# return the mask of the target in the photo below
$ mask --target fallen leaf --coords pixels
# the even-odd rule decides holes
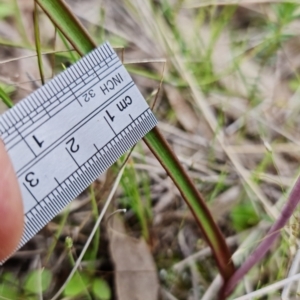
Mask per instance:
[[[116,298],[119,300],[158,300],[159,286],[156,267],[153,257],[148,246],[143,238],[137,239],[126,235],[125,229],[121,219],[116,215],[108,224],[109,229],[110,249],[111,256],[115,267],[115,284]]]

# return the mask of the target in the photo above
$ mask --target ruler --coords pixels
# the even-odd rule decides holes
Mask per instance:
[[[17,176],[23,199],[25,219],[25,228],[19,247],[21,247],[52,219],[71,201],[79,195],[82,191],[157,124],[156,120],[149,107],[109,43],[105,43],[84,57],[76,63],[24,99],[11,109],[0,116],[0,136],[4,143],[12,162]]]

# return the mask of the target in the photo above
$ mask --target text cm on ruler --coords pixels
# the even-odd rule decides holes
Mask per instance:
[[[23,199],[25,219],[25,228],[19,247],[21,247],[54,217],[73,199],[157,124],[156,120],[149,107],[111,46],[107,42],[93,51],[20,102],[11,109],[0,116],[0,135],[10,156],[17,176]]]

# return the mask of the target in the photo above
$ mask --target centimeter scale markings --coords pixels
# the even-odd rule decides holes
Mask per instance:
[[[157,121],[146,102],[122,64],[117,55],[107,42],[90,53],[23,100],[14,107],[0,116],[0,136],[3,141],[11,159],[19,182],[23,199],[25,214],[25,230],[19,246],[20,248],[54,217],[73,199],[157,124]]]

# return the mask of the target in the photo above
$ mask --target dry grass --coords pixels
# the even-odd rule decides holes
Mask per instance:
[[[282,3],[278,1],[159,1],[153,2],[143,0],[105,1],[88,0],[68,2],[99,43],[108,38],[115,47],[122,47],[118,51],[141,91],[150,104],[158,97],[154,110],[160,121],[159,126],[207,200],[233,252],[235,262],[238,266],[264,236],[266,230],[278,216],[290,187],[299,173],[299,113],[300,109],[299,88],[300,44],[298,15],[300,6],[294,1]],[[149,259],[153,258],[163,299],[213,299],[220,283],[214,263],[189,210],[159,164],[148,152],[142,143],[133,152],[130,163],[134,168],[136,183],[151,237],[148,242],[149,250],[143,254]],[[44,294],[44,299],[50,299],[62,284],[72,266],[64,239],[69,235],[73,241],[72,255],[75,261],[90,234],[93,223],[90,191],[86,191],[73,201],[65,215],[59,216],[22,249],[0,270],[2,274],[9,272],[17,276],[17,294],[20,299],[28,292],[21,286],[31,271],[39,267],[39,262],[53,273],[53,281]],[[34,44],[30,14],[32,7],[29,1],[19,1],[22,19],[11,12],[0,20],[0,43],[12,43],[14,47],[0,46],[0,80],[16,102],[41,84],[35,52],[25,43]],[[297,212],[268,256],[248,274],[233,296],[241,296],[299,272],[298,249],[299,216]],[[92,263],[87,255],[80,266],[80,272],[91,277],[102,277],[108,282],[120,299],[128,299],[130,295],[118,294],[121,278],[114,275],[121,263],[115,259],[114,249],[108,248],[111,241],[109,221],[101,226],[99,247],[96,258]],[[61,70],[61,64],[73,59],[58,36],[54,39],[54,29],[44,16],[40,16],[40,30],[42,39],[45,79]],[[112,210],[125,207],[129,209],[122,219],[128,236],[138,238],[142,235],[141,226],[135,213],[131,197],[120,187]],[[111,188],[114,176],[109,173],[97,179],[93,186],[100,210]],[[285,284],[280,287],[268,289],[266,299],[272,299],[284,289],[284,295],[296,298],[297,287]],[[21,21],[27,24],[26,38],[19,29]],[[162,76],[163,80],[162,88],[157,96]],[[126,169],[125,176],[134,176]]]

